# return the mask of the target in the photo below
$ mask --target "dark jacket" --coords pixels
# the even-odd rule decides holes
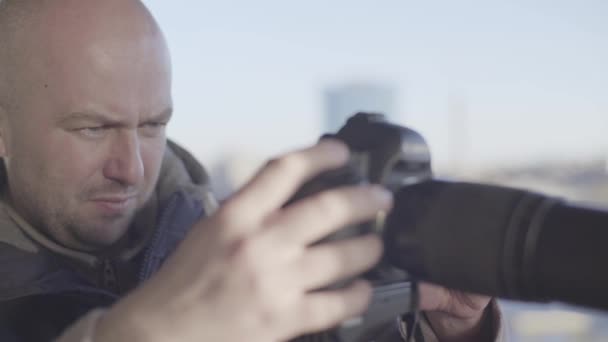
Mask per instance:
[[[189,153],[169,141],[164,158],[159,179],[154,194],[142,210],[137,214],[125,243],[125,248],[119,252],[105,255],[92,255],[68,249],[54,242],[33,228],[4,203],[0,211],[0,341],[49,341],[57,336],[68,326],[94,308],[107,307],[127,292],[151,276],[184,237],[193,224],[214,209],[216,205],[210,191],[207,177],[203,169]]]

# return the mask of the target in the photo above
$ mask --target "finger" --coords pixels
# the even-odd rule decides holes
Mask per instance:
[[[418,285],[419,299],[419,309],[422,311],[443,311],[447,310],[450,304],[449,291],[443,287],[433,284],[420,282]]]
[[[481,315],[492,298],[482,295],[473,294],[457,290],[450,289],[437,285],[426,283],[419,283],[420,305],[420,310],[442,312],[461,319],[467,319]]]
[[[356,317],[362,314],[368,306],[371,298],[371,287],[367,281],[360,280],[343,289],[330,291],[315,292],[307,294],[296,318],[296,332],[298,335],[308,333],[323,331],[334,327],[345,320]]]
[[[293,278],[301,277],[304,286],[308,290],[313,290],[328,286],[346,278],[358,275],[369,269],[378,262],[382,254],[382,244],[377,235],[369,235],[362,237],[323,244],[310,248],[307,252],[300,260],[294,270],[296,273]]]
[[[289,206],[273,219],[272,225],[274,229],[269,229],[267,233],[273,235],[274,239],[284,244],[291,241],[300,244],[310,244],[344,227],[373,219],[381,212],[388,212],[392,204],[392,195],[388,190],[376,185],[361,185],[330,189],[305,198]]]
[[[335,139],[324,139],[312,147],[290,153],[269,162],[240,190],[227,201],[227,205],[233,207],[234,213],[249,223],[259,220],[283,205],[296,191],[303,183],[322,172],[337,168],[345,164],[349,155],[348,147]]]

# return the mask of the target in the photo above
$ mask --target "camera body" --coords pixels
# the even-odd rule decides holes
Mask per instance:
[[[336,134],[324,134],[321,139],[337,139],[343,142],[350,148],[350,158],[346,165],[338,169],[329,171],[319,175],[303,185],[289,203],[299,199],[327,189],[341,186],[361,184],[379,184],[395,193],[407,186],[423,182],[432,178],[431,161],[428,147],[422,136],[411,129],[389,123],[383,114],[359,112],[348,119],[346,123]],[[373,233],[383,236],[389,213],[379,213],[374,220],[353,226],[347,227],[323,239],[319,243]],[[404,271],[396,269],[384,261],[365,276],[375,284],[390,283],[398,279],[402,279]]]
[[[427,144],[421,135],[410,129],[390,123],[383,114],[360,112],[349,118],[346,123],[337,133],[323,135],[321,139],[328,138],[342,140],[350,149],[350,159],[344,167],[323,173],[304,184],[288,203],[324,190],[340,186],[369,183],[382,185],[394,193],[408,186],[428,180],[432,177],[430,153]],[[330,341],[367,341],[366,335],[376,327],[409,312],[413,312],[416,307],[416,284],[406,272],[393,266],[384,257],[379,264],[362,276],[373,284],[374,291],[371,304],[364,315],[355,320],[347,322],[333,331],[324,333]],[[316,243],[323,243],[371,233],[378,234],[384,239],[384,234],[390,213],[379,213],[373,221],[343,228]],[[331,288],[342,287],[353,279],[347,279],[336,284],[332,284]]]

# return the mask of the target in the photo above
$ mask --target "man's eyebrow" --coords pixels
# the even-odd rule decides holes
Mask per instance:
[[[110,123],[118,121],[106,115],[101,114],[96,112],[86,111],[72,112],[61,117],[60,121],[61,123],[69,121],[91,121],[103,123]]]
[[[151,117],[143,121],[152,122],[150,121],[157,122],[168,122],[171,118],[173,114],[173,108],[169,107],[163,111],[159,114]]]
[[[119,124],[123,121],[118,118],[108,115],[103,114],[93,111],[79,111],[70,113],[62,117],[62,118],[58,121],[62,123],[70,121],[84,121],[93,122],[112,125]],[[143,122],[168,122],[172,116],[173,112],[173,108],[169,107],[158,114],[150,117],[143,118]]]

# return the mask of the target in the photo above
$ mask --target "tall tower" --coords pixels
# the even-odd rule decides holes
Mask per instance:
[[[469,145],[470,138],[469,133],[469,125],[467,105],[464,97],[460,96],[451,95],[449,99],[449,108],[448,112],[449,116],[448,123],[448,139],[450,158],[450,164],[451,172],[458,174],[464,172],[468,169]]]
[[[385,84],[365,82],[359,83],[351,83],[329,89],[325,93],[325,105],[326,115],[324,129],[324,133],[333,133],[343,126],[347,119],[355,113],[363,111],[382,113],[386,116],[388,120],[394,120],[396,115],[396,92],[393,86]]]

